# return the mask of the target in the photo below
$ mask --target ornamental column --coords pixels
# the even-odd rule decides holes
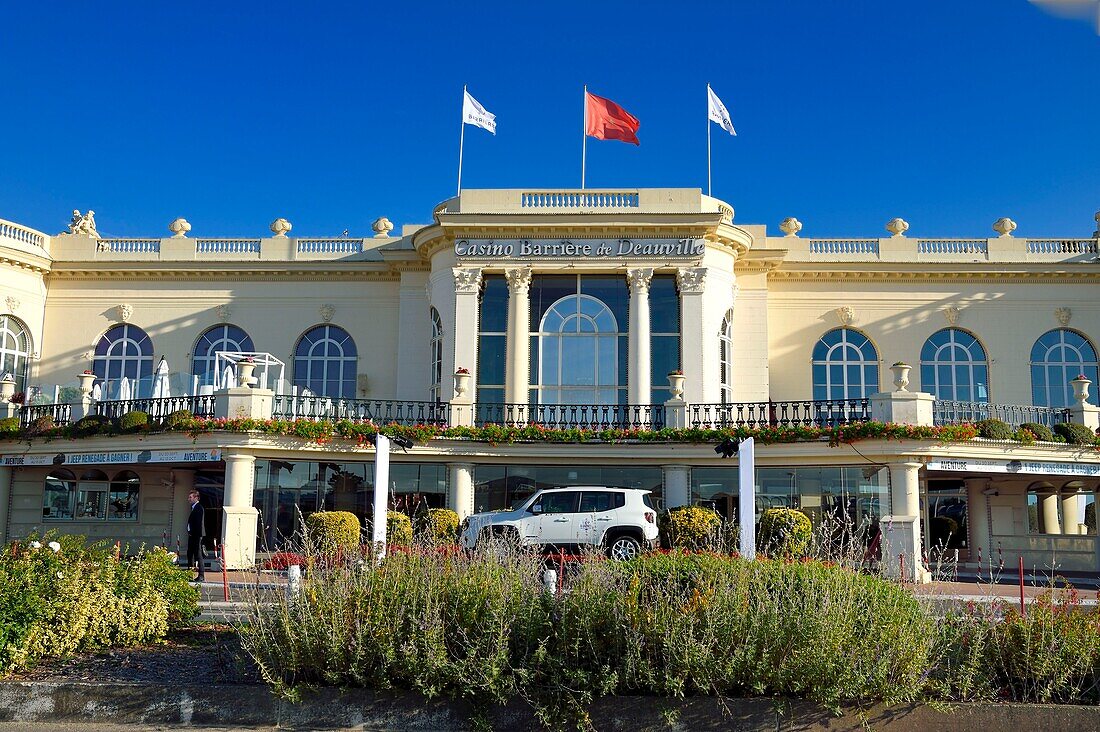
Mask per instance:
[[[899,577],[904,581],[928,582],[932,579],[922,561],[921,521],[919,495],[919,473],[922,463],[914,462],[889,463],[891,502],[891,515],[883,516],[880,521],[882,536],[882,559],[886,576]]]
[[[1059,515],[1059,495],[1058,490],[1052,487],[1047,494],[1041,496],[1041,506],[1043,526],[1043,533],[1049,535],[1059,535],[1062,533]]]
[[[685,465],[667,465],[663,467],[664,487],[664,505],[667,510],[678,507],[691,505],[689,466]]]
[[[224,459],[226,465],[224,485],[223,516],[221,542],[224,548],[226,564],[229,569],[251,568],[255,562],[255,549],[257,538],[258,511],[253,507],[253,491],[255,475],[255,457],[248,453],[225,454]]]
[[[652,267],[627,270],[627,279],[630,291],[628,345],[628,405],[643,405],[650,404],[652,400],[651,355],[651,338],[649,292],[653,271]]]
[[[1062,504],[1063,532],[1069,535],[1078,535],[1080,524],[1083,523],[1083,515],[1081,509],[1080,488],[1075,487],[1063,487],[1061,499]]]
[[[474,465],[470,463],[447,463],[449,475],[448,498],[448,507],[456,512],[461,520],[474,513],[474,484],[473,473]]]
[[[455,287],[455,304],[453,350],[453,361],[449,370],[444,369],[444,382],[448,381],[459,368],[467,369],[471,375],[471,389],[472,395],[476,401],[478,337],[479,329],[479,298],[482,281],[482,270],[478,267],[453,267],[453,272]]]
[[[705,327],[704,298],[705,283],[708,271],[706,267],[678,268],[676,278],[681,304],[681,365],[690,394],[685,394],[684,400],[690,403],[704,402],[703,394],[707,384],[716,378],[707,379],[708,372],[713,373],[713,364],[718,361],[709,357],[714,355],[712,345],[718,341],[718,332],[709,333]]]
[[[505,403],[526,405],[529,399],[530,365],[530,301],[529,292],[532,274],[531,267],[507,268],[504,273],[509,289],[507,328],[505,383]]]
[[[989,504],[988,497],[985,492],[989,488],[991,480],[987,477],[971,477],[963,480],[967,493],[966,515],[969,529],[968,546],[970,562],[977,563],[980,552],[984,562],[990,557],[992,548],[990,537]]]

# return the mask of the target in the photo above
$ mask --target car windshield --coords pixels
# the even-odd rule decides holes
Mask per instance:
[[[509,510],[517,510],[524,506],[532,496],[528,495],[513,500],[510,505]]]

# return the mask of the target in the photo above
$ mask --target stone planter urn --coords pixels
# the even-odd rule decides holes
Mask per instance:
[[[455,396],[459,398],[465,397],[469,394],[471,374],[465,370],[458,370],[454,376],[454,382]]]
[[[238,384],[242,386],[251,387],[257,382],[253,375],[256,364],[253,362],[239,361],[236,364],[237,378]]]
[[[909,377],[911,366],[902,362],[897,362],[890,366],[890,369],[893,374],[893,382],[896,388],[896,391],[903,392],[907,391],[907,387],[910,382]]]
[[[94,373],[82,373],[77,376],[81,393],[85,395],[91,394],[96,376]]]
[[[1082,375],[1071,380],[1074,398],[1078,404],[1082,404],[1088,400],[1089,396],[1089,387],[1092,381]]]
[[[684,391],[685,376],[680,372],[671,372],[667,374],[671,394],[673,399],[682,399]]]
[[[16,383],[11,373],[6,373],[0,381],[0,404],[4,404],[9,403],[12,396],[14,395]]]

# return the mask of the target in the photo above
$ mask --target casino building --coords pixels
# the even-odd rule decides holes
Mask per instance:
[[[440,424],[659,429],[830,425],[871,420],[933,426],[999,418],[1011,426],[1073,422],[1100,428],[1095,392],[1100,316],[1100,232],[1074,238],[1023,238],[1009,218],[995,222],[993,238],[928,239],[910,235],[904,219],[891,220],[882,238],[808,239],[794,217],[770,233],[764,225],[736,224],[733,207],[696,189],[544,190],[467,190],[433,208],[428,225],[395,227],[381,217],[368,238],[299,238],[283,218],[262,238],[204,238],[179,218],[166,238],[101,238],[91,217],[75,213],[69,232],[54,236],[0,220],[0,412],[30,425],[141,410],[158,419],[181,408],[206,416]],[[881,532],[883,553],[908,557],[896,569],[918,579],[927,565],[973,567],[1022,557],[1035,572],[1100,572],[1095,507],[1100,481],[1098,449],[1051,441],[870,439],[832,447],[820,440],[757,446],[756,507],[799,507],[815,521],[838,519]],[[132,543],[173,544],[183,532],[188,489],[198,487],[208,508],[210,536],[223,540],[231,564],[246,566],[294,533],[300,514],[326,508],[371,514],[374,449],[354,442],[215,430],[197,435],[174,432],[0,441],[0,540],[53,529]],[[710,441],[493,442],[448,436],[393,454],[389,488],[393,507],[450,506],[460,513],[500,508],[542,486],[611,485],[649,489],[665,508],[698,502],[735,517],[738,462],[717,457]]]

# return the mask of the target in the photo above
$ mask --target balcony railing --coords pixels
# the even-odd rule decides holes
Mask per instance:
[[[935,425],[946,425],[976,422],[987,419],[998,419],[1015,428],[1025,423],[1035,423],[1051,427],[1056,424],[1070,422],[1070,413],[1068,409],[1028,405],[1008,405],[974,402],[943,400],[935,400],[933,408],[933,421]]]
[[[31,405],[20,407],[19,416],[21,426],[25,427],[44,417],[51,417],[55,426],[67,425],[71,420],[71,405],[63,403],[57,404]]]
[[[381,425],[391,424],[410,425],[423,424],[445,426],[449,423],[450,405],[444,402],[386,400],[358,400],[311,396],[275,395],[273,403],[272,418],[277,419],[301,419],[314,421],[345,420],[356,422],[371,422]]]
[[[97,402],[94,409],[95,414],[115,419],[131,411],[140,411],[148,414],[151,420],[162,420],[170,414],[183,410],[189,410],[194,417],[210,418],[214,417],[215,396],[211,395],[201,395],[199,396],[181,396],[161,398],[143,398],[124,400],[105,400]]]
[[[632,191],[537,191],[521,193],[521,208],[565,210],[570,209],[607,209],[611,210],[634,209],[639,208],[639,193]]]
[[[848,400],[821,400],[712,404],[689,404],[689,423],[691,427],[702,429],[719,429],[733,427],[782,427],[805,426],[828,427],[855,422],[870,421],[869,399],[852,399]]]
[[[654,429],[664,428],[665,414],[663,405],[584,405],[480,403],[475,406],[474,422],[478,425],[499,425],[513,427],[523,427],[534,425],[555,429],[633,429],[637,428]]]

